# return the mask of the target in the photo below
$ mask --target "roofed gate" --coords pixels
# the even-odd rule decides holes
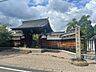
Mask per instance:
[[[52,32],[52,30],[49,23],[48,19],[46,18],[47,19],[43,19],[33,20],[25,21],[21,22],[24,23],[20,26],[15,28],[12,28],[12,30],[22,30],[23,33],[25,38],[24,41],[26,45],[26,47],[31,47],[32,43],[32,35],[35,34],[43,34]]]

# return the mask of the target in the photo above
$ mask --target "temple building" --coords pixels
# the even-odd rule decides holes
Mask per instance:
[[[32,38],[34,34],[38,34],[39,38],[38,43],[39,47],[44,48],[58,48],[71,50],[72,49],[74,50],[76,46],[75,35],[75,31],[73,30],[70,32],[64,33],[66,32],[53,32],[53,31],[50,26],[50,24],[47,18],[45,19],[31,20],[27,21],[23,21],[21,26],[15,28],[11,28],[13,29],[11,30],[18,31],[18,30],[22,32],[18,32],[14,35],[13,36],[12,38],[13,46],[17,46],[26,47],[32,48],[34,45],[34,40]],[[83,47],[84,47],[83,43],[82,46]],[[80,39],[82,40],[82,38]],[[82,42],[84,41],[80,41]]]
[[[53,32],[50,26],[49,22],[47,18],[46,19],[30,20],[29,21],[23,21],[21,26],[15,28],[12,28],[12,30],[18,31],[19,30],[20,31],[21,30],[22,31],[22,36],[19,36],[19,35],[18,36],[17,35],[14,36],[14,34],[12,38],[13,42],[15,42],[15,43],[13,43],[13,47],[16,44],[16,41],[22,42],[21,44],[23,44],[23,46],[30,47],[32,46],[32,36],[33,34],[39,34],[40,35],[48,33]],[[16,40],[14,40],[14,37]],[[18,38],[16,39],[16,37]],[[22,45],[19,45],[22,46]],[[23,40],[21,41],[21,40]],[[19,40],[18,40],[19,39]],[[22,41],[23,41],[23,42]]]

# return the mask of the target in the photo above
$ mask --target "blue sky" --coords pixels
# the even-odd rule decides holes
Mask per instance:
[[[28,4],[30,7],[33,6],[38,6],[39,5],[44,6],[48,5],[48,0],[44,0],[43,2],[43,0],[39,2],[38,2],[34,0],[29,0]]]
[[[86,4],[87,3],[91,1],[89,0],[65,0],[67,1],[74,4],[74,6],[79,7],[77,8],[81,8],[85,6]]]
[[[12,27],[16,27],[22,24],[22,20],[31,20],[36,19],[45,18],[49,17],[50,24],[53,30],[56,31],[64,31],[66,29],[67,23],[71,21],[74,17],[75,18],[78,20],[80,19],[82,15],[90,15],[90,20],[92,21],[92,25],[95,25],[96,23],[96,0],[7,0],[9,1],[1,2],[0,5],[0,22],[8,25],[9,23]]]
[[[63,0],[63,1],[67,1],[67,2],[72,3],[74,4],[74,6],[77,6],[78,8],[81,8],[84,7],[86,5],[86,3],[88,3],[90,0]],[[38,6],[38,5],[45,6],[48,5],[48,0],[44,0],[44,1],[42,0],[41,2],[38,3],[34,2],[34,0],[29,0],[29,3],[28,4],[29,6]],[[42,1],[43,1],[43,2]]]

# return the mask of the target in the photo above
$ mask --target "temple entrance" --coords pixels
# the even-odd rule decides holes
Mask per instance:
[[[30,21],[24,21],[22,22],[23,24],[20,26],[16,28],[12,28],[12,30],[21,30],[23,34],[22,34],[24,36],[24,42],[23,42],[25,47],[28,47],[30,48],[35,46],[39,46],[39,44],[38,43],[40,41],[38,40],[38,42],[36,42],[36,40],[33,38],[34,37],[34,35],[38,35],[38,39],[40,38],[40,35],[48,33],[53,32],[50,26],[48,19],[46,18],[46,19],[30,20]],[[22,40],[20,39],[20,40]],[[38,45],[37,45],[38,44]]]

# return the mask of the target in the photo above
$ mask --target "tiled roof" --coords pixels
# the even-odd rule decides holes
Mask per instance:
[[[53,31],[50,26],[50,24],[48,18],[44,18],[46,19],[39,19],[35,20],[23,21],[21,26],[14,28],[11,29],[14,30],[23,30],[25,33],[25,31],[31,33],[36,33],[40,34],[41,33],[46,33],[44,32],[48,33],[53,32]]]
[[[24,21],[21,23],[23,24],[18,27],[17,28],[17,29],[28,28],[34,28],[43,27],[48,24],[49,24],[49,22],[47,18],[43,19],[41,19],[33,20]],[[16,28],[11,28],[14,29]]]

